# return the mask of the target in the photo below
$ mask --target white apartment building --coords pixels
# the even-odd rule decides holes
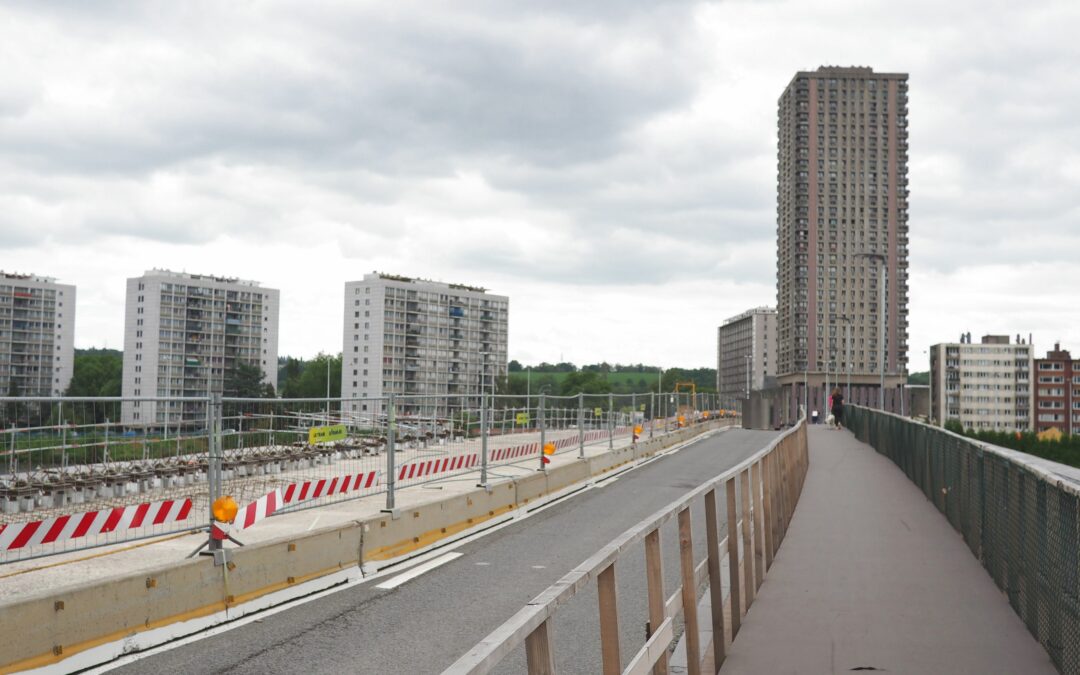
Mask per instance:
[[[931,413],[933,422],[943,427],[947,420],[957,420],[967,429],[998,431],[1025,431],[1032,428],[1034,399],[1030,381],[1034,356],[1034,346],[1018,338],[1012,345],[1008,336],[984,336],[979,344],[973,344],[969,333],[958,343],[935,344],[931,349]]]
[[[61,396],[69,385],[73,374],[76,286],[57,283],[54,278],[28,274],[0,272],[0,397],[13,392],[20,396]]]
[[[258,282],[223,277],[162,270],[153,270],[127,281],[123,365],[122,393],[124,397],[206,397],[215,393],[226,394],[226,375],[238,364],[257,365],[263,372],[264,381],[277,388],[279,290],[260,287]],[[207,411],[203,402],[128,401],[122,405],[122,421],[126,426],[198,426],[205,423]]]
[[[452,407],[478,404],[481,390],[493,391],[496,379],[507,376],[508,297],[488,293],[486,289],[460,284],[453,284],[379,273],[373,273],[345,284],[342,389],[347,407],[358,413],[382,410],[384,405],[368,399],[382,399],[390,394],[439,396],[443,400],[404,399],[398,406],[402,414],[445,414],[446,398],[453,397]]]
[[[766,388],[766,381],[776,376],[777,313],[775,308],[759,307],[742,313],[725,321],[718,329],[717,384],[721,405],[728,409],[735,409],[737,400],[747,397],[749,392]]]

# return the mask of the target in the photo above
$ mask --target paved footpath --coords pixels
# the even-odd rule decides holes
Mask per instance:
[[[792,524],[776,559],[729,652],[721,674],[802,673],[813,675],[871,669],[890,673],[1009,674],[1056,673],[1048,655],[1030,634],[983,568],[948,522],[894,464],[848,433],[814,426],[810,432],[810,470]]]

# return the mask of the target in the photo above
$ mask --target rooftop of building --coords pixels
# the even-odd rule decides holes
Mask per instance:
[[[1019,334],[1016,334],[1015,343],[1012,342],[1010,335],[992,334],[982,335],[979,344],[986,345],[1025,346],[1031,346],[1033,342],[1031,335],[1026,339]],[[959,342],[938,343],[932,347],[945,346],[957,346],[972,345],[972,334],[969,332],[961,334]]]
[[[42,283],[57,283],[57,279],[53,277],[48,277],[30,273],[6,272],[0,269],[0,278],[11,280],[30,281]]]
[[[797,71],[790,81],[786,89],[790,89],[800,78],[820,79],[824,77],[858,77],[868,79],[889,79],[906,81],[909,73],[893,72],[875,72],[871,66],[850,66],[822,65],[815,70]]]
[[[181,279],[193,281],[209,281],[217,283],[242,285],[256,287],[260,287],[261,283],[257,281],[240,279],[236,277],[228,277],[216,275],[190,273],[185,271],[178,272],[166,269],[159,269],[155,268],[144,273],[142,277],[151,277]]]
[[[1060,342],[1056,342],[1053,350],[1048,350],[1046,357],[1039,359],[1035,359],[1038,361],[1071,361],[1072,357],[1070,351],[1061,349]]]
[[[384,280],[410,284],[419,284],[430,285],[450,289],[467,291],[479,293],[487,293],[489,289],[481,287],[458,283],[451,283],[420,278],[416,278],[380,272],[374,272],[369,274],[364,274],[363,281],[367,281]]]
[[[725,320],[722,325],[726,326],[730,324],[747,318],[757,314],[770,314],[774,315],[778,312],[775,307],[761,306],[755,308],[749,309],[737,315]]]

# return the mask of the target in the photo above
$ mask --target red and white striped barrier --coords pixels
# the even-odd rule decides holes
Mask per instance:
[[[169,500],[59,516],[46,520],[0,525],[0,552],[11,551],[34,546],[57,543],[84,537],[104,535],[175,523],[186,520],[191,510],[192,503],[190,499]]]
[[[453,471],[470,468],[479,463],[478,455],[474,454],[423,461],[418,461],[406,464],[401,467],[397,480],[403,480],[422,477],[444,472]]]
[[[531,443],[522,445],[505,448],[496,449],[491,453],[489,461],[494,462],[525,457],[531,455],[538,455],[540,451],[539,443]]]
[[[371,471],[356,474],[291,484],[282,490],[282,500],[285,505],[290,505],[311,499],[367,489],[377,486],[379,481],[380,471]]]
[[[250,527],[259,521],[272,515],[280,507],[282,498],[280,488],[275,490],[261,497],[255,501],[239,509],[236,517],[232,524],[212,523],[211,528],[211,538],[218,540],[224,540],[229,533],[239,531]]]

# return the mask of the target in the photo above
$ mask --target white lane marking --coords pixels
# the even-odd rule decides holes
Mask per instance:
[[[405,573],[399,575],[383,583],[377,585],[376,588],[387,590],[392,589],[442,565],[465,555],[459,552],[451,552],[417,566]]]
[[[533,564],[532,569],[545,569],[545,566],[543,565],[534,565]]]
[[[480,566],[488,566],[492,563],[488,562],[476,562],[475,565]]]

